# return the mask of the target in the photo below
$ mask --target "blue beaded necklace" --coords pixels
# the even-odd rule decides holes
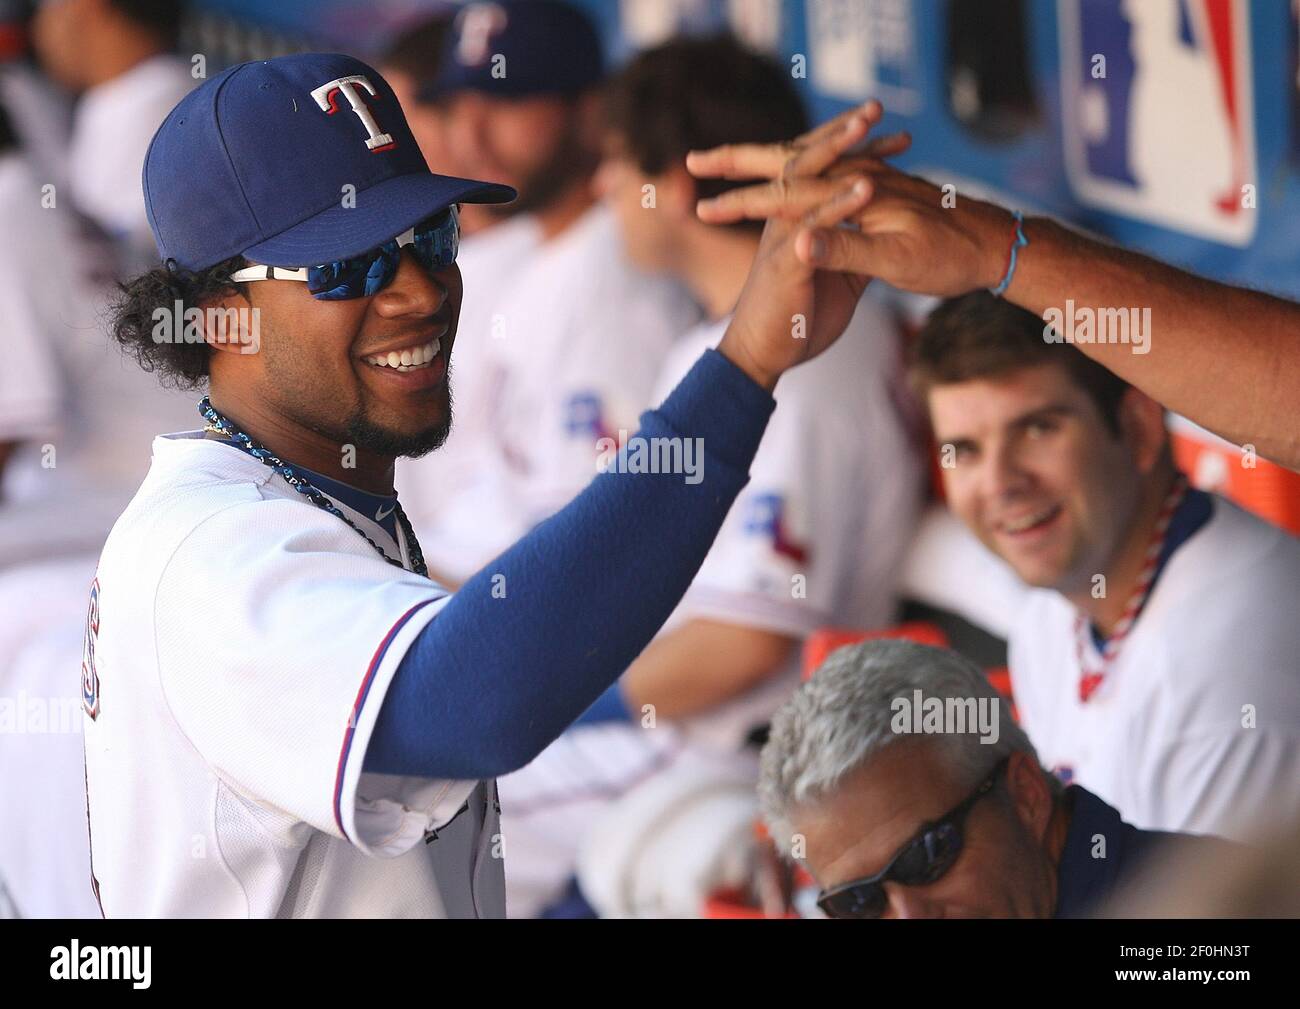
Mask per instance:
[[[237,428],[211,405],[209,397],[205,396],[198,404],[199,413],[208,421],[208,430],[228,438],[240,449],[274,470],[293,488],[314,505],[340,519],[373,547],[385,561],[394,566],[406,570],[400,560],[390,557],[383,548],[339,510],[328,497],[290,465]],[[413,530],[401,506],[397,503],[395,514],[403,534],[414,572],[428,578],[427,567]]]

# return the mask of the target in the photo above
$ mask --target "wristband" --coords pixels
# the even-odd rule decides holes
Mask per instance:
[[[1003,279],[996,287],[989,289],[992,295],[999,297],[1003,295],[1011,283],[1015,273],[1019,249],[1030,244],[1023,231],[1023,217],[1021,211],[1013,211],[1014,223],[1014,230],[1013,239],[1009,250],[1008,263]]]

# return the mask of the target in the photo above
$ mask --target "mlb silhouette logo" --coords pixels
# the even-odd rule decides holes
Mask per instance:
[[[807,0],[805,7],[810,81],[815,89],[830,96],[856,102],[878,97],[891,112],[915,115],[921,108],[921,68],[918,57],[918,26],[914,6],[906,0]]]
[[[1059,0],[1065,162],[1071,186],[1083,202],[1189,234],[1237,246],[1248,246],[1255,232],[1255,138],[1247,0]]]

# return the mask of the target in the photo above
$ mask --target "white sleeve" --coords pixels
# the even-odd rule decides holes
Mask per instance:
[[[712,618],[797,637],[833,622],[836,599],[847,577],[844,568],[859,556],[847,539],[844,502],[854,500],[852,485],[858,474],[845,460],[847,454],[827,449],[843,443],[828,430],[828,411],[790,396],[780,398],[750,471],[750,480],[734,503],[679,611],[683,616]]]
[[[632,291],[630,281],[614,292],[604,292],[598,304],[576,307],[566,333],[558,374],[522,377],[525,388],[503,426],[504,454],[519,453],[527,459],[527,467],[513,490],[527,517],[526,529],[565,505],[597,475],[601,438],[619,439],[619,431],[636,432],[641,413],[657,404],[651,401],[655,383],[672,342],[683,329],[668,293],[658,289],[658,282],[641,278],[642,290]]]
[[[1189,734],[1167,740],[1150,759],[1150,777],[1144,782],[1133,781],[1146,794],[1125,796],[1126,808],[1144,808],[1151,823],[1178,825],[1178,829],[1194,833],[1212,833],[1247,842],[1258,839],[1260,832],[1292,821],[1300,811],[1300,737],[1293,726],[1261,727],[1233,731]]]
[[[251,800],[278,808],[377,857],[401,854],[454,814],[477,783],[364,774],[361,766],[384,696],[406,650],[450,597],[434,582],[386,563],[337,518],[296,501],[273,498],[232,505],[205,520],[181,543],[164,568],[155,602],[155,642],[160,686],[170,712],[193,746],[223,780]]]

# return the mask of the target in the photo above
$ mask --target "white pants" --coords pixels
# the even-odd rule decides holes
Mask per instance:
[[[578,875],[586,896],[603,916],[695,916],[707,891],[743,879],[750,861],[756,765],[755,755],[724,753],[693,743],[674,727],[641,728],[638,724],[613,723],[571,728],[524,769],[499,779],[505,852],[507,912],[510,917],[534,917],[561,896],[569,878]]]

